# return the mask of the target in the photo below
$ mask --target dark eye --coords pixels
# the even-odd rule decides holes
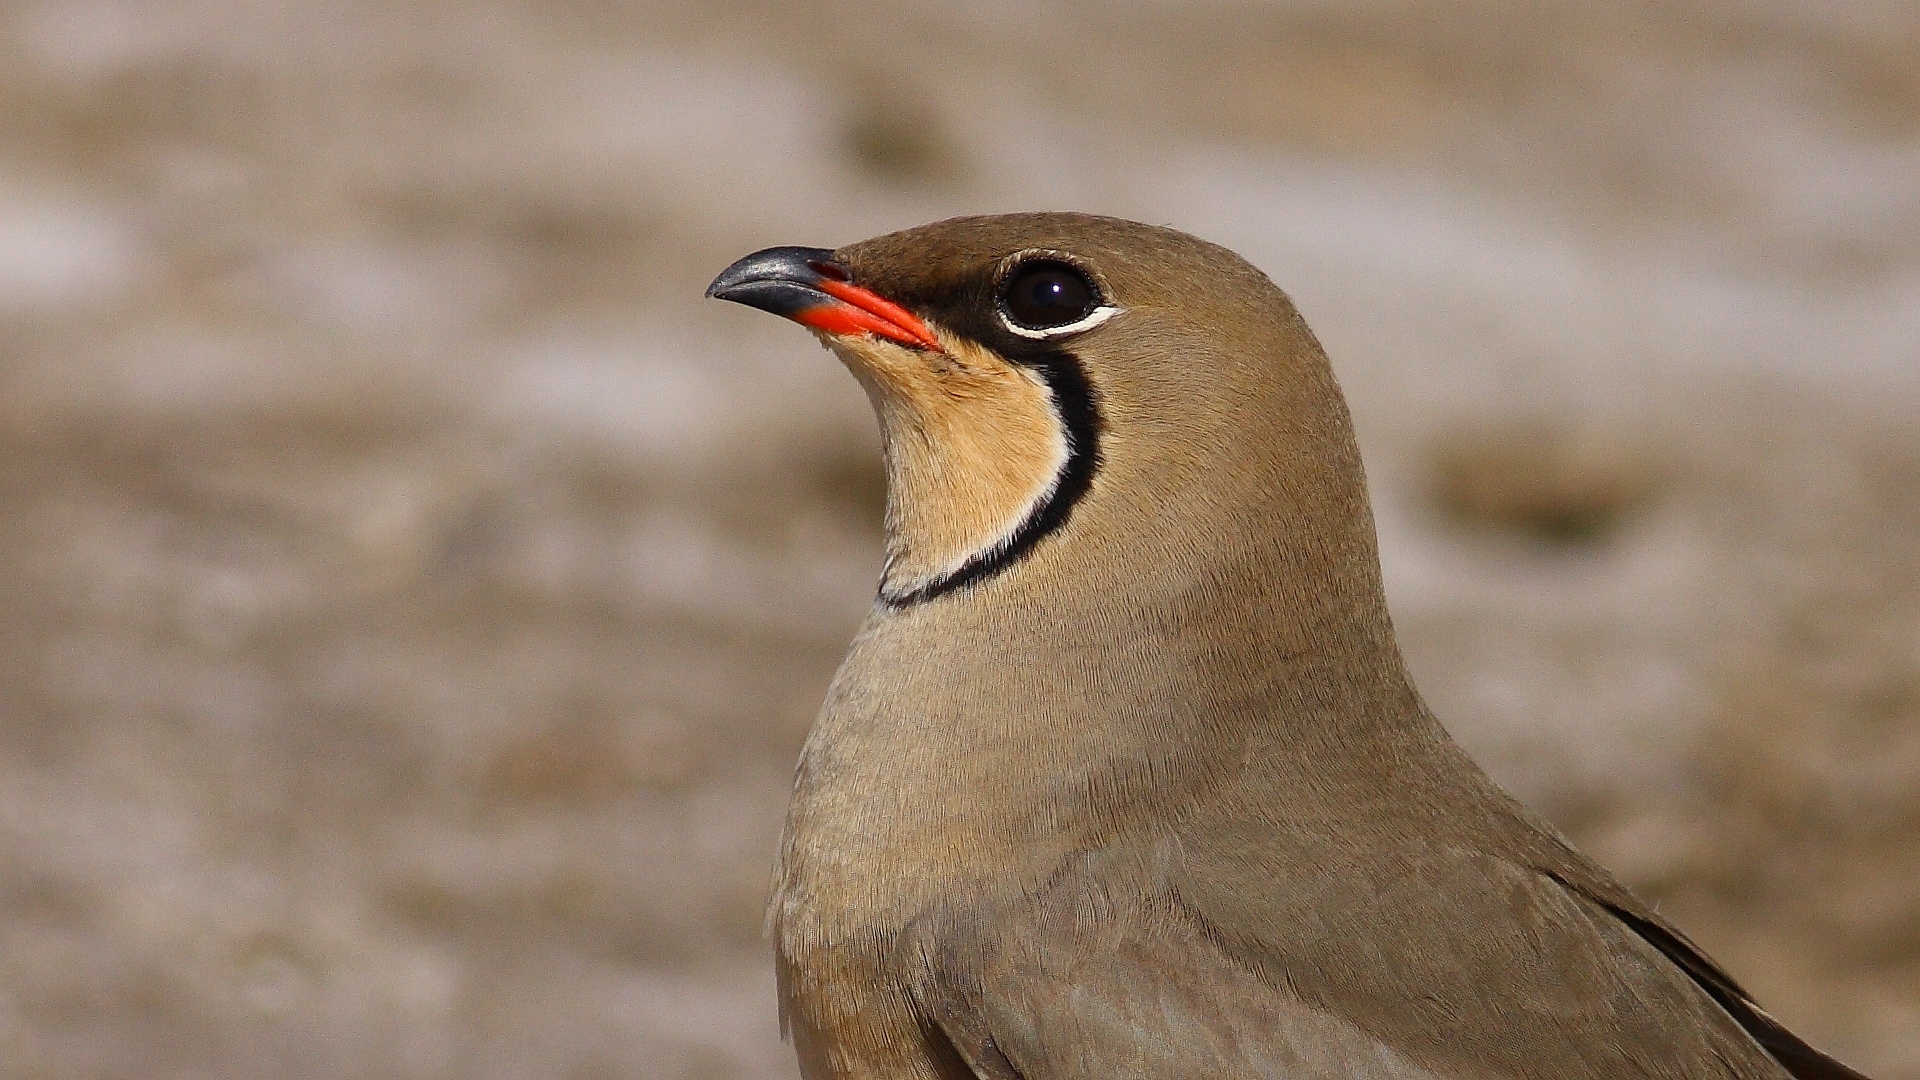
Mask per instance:
[[[1037,260],[1020,265],[1009,278],[1002,294],[1002,303],[1006,315],[1016,325],[1029,330],[1040,331],[1070,325],[1089,317],[1100,305],[1099,293],[1083,273],[1068,263],[1054,260]]]

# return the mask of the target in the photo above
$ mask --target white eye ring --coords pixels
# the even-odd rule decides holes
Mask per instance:
[[[1121,308],[1115,305],[1103,304],[1084,317],[1071,323],[1043,329],[1032,329],[1016,324],[1004,310],[998,312],[1000,319],[1007,330],[1021,337],[1038,340],[1043,340],[1078,333],[1102,324],[1121,312]]]
[[[1125,310],[1104,300],[1109,293],[1106,282],[1079,258],[1066,252],[1053,249],[1027,249],[1012,254],[1001,260],[995,275],[996,313],[1005,328],[1014,335],[1033,340],[1046,340],[1080,333],[1100,325]],[[1005,287],[1010,278],[1023,267],[1041,261],[1065,264],[1079,274],[1102,302],[1085,316],[1071,323],[1041,328],[1026,327],[1013,319],[1006,306]]]

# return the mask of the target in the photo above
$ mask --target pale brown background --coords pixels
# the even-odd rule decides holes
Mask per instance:
[[[776,242],[831,246],[956,212],[1077,207],[1174,224],[1245,252],[1300,301],[1350,391],[1374,479],[1393,609],[1426,694],[1481,760],[1667,909],[1786,1020],[1884,1080],[1920,1078],[1920,72],[1920,9],[1897,0],[1209,3],[632,4],[4,0],[0,16],[0,1078],[788,1077],[759,914],[792,757],[873,584],[880,496],[873,425],[854,383],[797,328],[699,295],[734,256]]]

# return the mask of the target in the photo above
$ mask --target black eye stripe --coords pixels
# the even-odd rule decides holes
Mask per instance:
[[[1080,269],[1059,259],[1036,258],[1018,265],[1006,277],[999,299],[1001,310],[1011,323],[1027,330],[1043,331],[1073,324],[1091,316],[1101,305],[1102,299],[1098,289]]]

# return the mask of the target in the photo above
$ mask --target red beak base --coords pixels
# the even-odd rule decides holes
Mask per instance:
[[[904,308],[850,282],[824,278],[816,287],[839,302],[801,311],[793,316],[795,321],[832,333],[841,334],[865,332],[915,348],[940,351],[941,344],[928,327]]]

